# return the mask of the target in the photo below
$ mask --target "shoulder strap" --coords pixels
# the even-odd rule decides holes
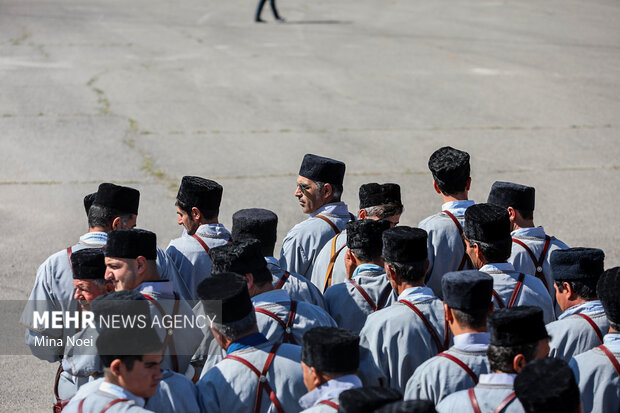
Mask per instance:
[[[105,413],[109,408],[118,403],[129,401],[128,399],[122,399],[118,398],[120,399],[116,399],[108,403],[100,412],[101,413]]]
[[[601,345],[596,348],[598,348],[603,351],[603,352],[609,359],[617,373],[620,377],[620,364],[614,355],[606,346],[602,345]]]
[[[382,292],[379,298],[377,305],[377,311],[384,308],[391,294],[393,294],[393,290],[391,284],[388,283]]]
[[[174,322],[172,326],[166,330],[166,335],[164,339],[163,345],[164,353],[169,349],[173,364],[173,370],[179,374],[179,364],[177,355],[173,336],[174,332]],[[164,309],[160,303],[152,297],[150,295],[142,293],[142,295],[150,301],[158,310],[163,317],[167,315]],[[180,302],[180,298],[176,292],[174,292],[175,302],[173,309],[173,313],[172,317],[173,321],[178,313]]]
[[[209,249],[208,245],[197,235],[195,234],[191,236],[198,241],[208,255],[210,249]]]
[[[330,400],[323,400],[318,403],[321,404],[327,405],[337,410],[338,410],[339,406],[338,404]]]
[[[509,308],[513,307],[516,301],[522,286],[525,276],[525,274],[521,273],[520,274],[517,283],[510,298],[509,302],[507,307]]]
[[[283,321],[274,313],[261,307],[255,307],[255,311],[260,313],[266,315],[276,321],[284,331],[284,334],[282,342],[286,343],[297,344],[292,333],[292,327],[293,325],[297,307],[297,301],[291,300],[290,308],[287,319],[286,323]]]
[[[443,352],[438,355],[446,358],[452,361],[462,368],[470,377],[474,382],[476,384],[478,384],[478,376],[472,371],[470,367],[461,360],[458,358],[448,353]]]
[[[340,253],[344,248],[346,244],[337,250],[336,251],[336,246],[337,240],[340,234],[339,232],[335,237],[332,238],[330,259],[326,273],[323,290],[324,294],[329,286],[331,286],[333,271],[334,266],[337,258]]]
[[[275,288],[277,290],[282,288],[286,282],[290,275],[291,274],[287,271],[285,271],[283,275],[276,285]]]
[[[498,306],[501,310],[501,308],[505,308],[505,305],[503,301],[494,288],[492,291],[493,298],[494,297],[498,304]]]
[[[433,328],[430,323],[421,311],[413,304],[408,301],[404,300],[399,300],[398,302],[403,304],[410,308],[421,320],[429,332],[438,349],[439,353],[445,349],[444,348],[437,334]]]
[[[513,392],[507,396],[495,409],[492,413],[501,413],[516,397],[516,396],[515,392]]]
[[[578,316],[582,318],[587,321],[594,330],[594,331],[602,345],[603,341],[603,335],[598,326],[589,316],[579,313],[581,314],[575,314]]]
[[[66,250],[67,256],[69,263],[70,268],[72,269],[71,254],[72,256],[72,248],[70,245]]]
[[[320,215],[316,215],[315,218],[318,218],[328,223],[335,233],[338,234],[341,232],[340,230],[331,220],[324,216],[319,214]]]
[[[451,218],[457,228],[463,244],[464,250],[463,256],[457,271],[462,271],[465,266],[466,262],[471,267],[473,266],[469,257],[466,251],[466,247],[464,239],[463,229],[460,223],[456,217],[448,210],[441,211],[447,215],[447,216]]]
[[[371,308],[373,312],[377,311],[378,309],[377,305],[376,305],[372,299],[364,289],[353,279],[350,279],[346,281],[348,282],[354,286],[357,291],[361,294],[364,299],[368,304]]]
[[[272,363],[280,344],[281,343],[275,343],[271,349],[268,356],[262,371],[261,372],[253,365],[248,361],[238,356],[230,354],[225,357],[225,359],[231,359],[240,362],[250,369],[258,378],[258,384],[255,403],[254,413],[259,413],[261,408],[262,393],[263,389],[267,392],[275,408],[278,413],[285,413],[277,397],[268,382],[266,375]]]
[[[480,407],[476,397],[475,394],[474,388],[469,388],[468,390],[468,394],[472,408],[473,408],[474,413],[481,413]]]
[[[541,255],[538,259],[531,250],[525,243],[520,240],[516,238],[512,238],[512,241],[523,247],[528,254],[532,260],[536,268],[535,272],[535,276],[542,281],[547,291],[549,288],[543,272],[543,264],[549,248],[551,239],[548,235],[546,235],[544,245]]]

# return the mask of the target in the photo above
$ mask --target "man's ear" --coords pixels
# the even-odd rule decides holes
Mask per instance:
[[[516,210],[512,207],[508,206],[510,207],[507,207],[507,210],[509,214],[510,221],[514,221],[516,217]]]
[[[471,185],[471,181],[472,181],[471,177],[469,177],[466,182],[465,190],[468,191],[470,190]]]
[[[452,310],[448,305],[444,303],[443,305],[444,309],[445,319],[450,323],[454,321],[454,318]]]
[[[434,179],[433,181],[433,186],[436,192],[436,193],[441,194],[441,191],[439,187],[438,186],[437,182]]]
[[[200,220],[202,215],[200,211],[197,207],[192,207],[191,210],[191,219],[194,221],[198,221]]]
[[[361,220],[366,219],[368,217],[367,213],[365,209],[360,209],[358,213],[358,219]]]
[[[333,193],[333,189],[332,184],[328,183],[325,183],[322,189],[322,198],[326,200],[332,197]]]
[[[139,256],[135,258],[136,268],[136,272],[138,276],[143,277],[147,267],[147,261],[145,257],[143,256]]]
[[[119,376],[121,372],[121,366],[122,362],[120,359],[117,359],[113,360],[109,368],[111,373],[115,376]]]
[[[252,273],[247,273],[245,274],[244,275],[244,279],[245,277],[248,286],[248,290],[249,290],[255,286],[254,279],[254,277]]]
[[[513,362],[513,368],[514,372],[518,374],[525,366],[527,362],[523,354],[518,354],[514,357]]]
[[[111,226],[112,230],[115,230],[122,229],[122,221],[120,217],[115,217],[112,222]]]

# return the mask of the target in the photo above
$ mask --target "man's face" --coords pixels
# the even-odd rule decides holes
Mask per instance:
[[[315,389],[315,380],[316,376],[313,373],[310,367],[308,366],[302,361],[301,363],[303,374],[303,380],[305,385],[309,392]]]
[[[128,219],[123,223],[121,219],[121,228],[119,229],[131,229],[136,227],[137,221],[137,215],[135,214],[131,214],[130,218]]]
[[[135,288],[140,284],[136,272],[137,269],[136,260],[110,257],[105,257],[106,269],[105,279],[112,281],[115,291],[131,290]]]
[[[399,215],[395,215],[388,217],[387,217],[384,219],[390,222],[390,227],[392,228],[398,225],[400,220],[401,214],[397,214]]]
[[[544,339],[539,341],[539,342],[535,359],[539,359],[544,358],[548,356],[550,351],[549,340],[550,339]]]
[[[144,355],[141,360],[134,360],[133,367],[130,372],[122,362],[121,365],[121,373],[124,388],[128,390],[137,396],[145,398],[149,398],[155,395],[159,383],[162,378],[162,373],[160,367],[163,358],[161,352]]]
[[[80,305],[83,309],[88,309],[90,302],[96,298],[109,292],[104,285],[101,285],[94,280],[90,279],[74,279],[73,283],[75,291],[74,295],[74,299],[78,301]]]
[[[474,267],[474,268],[479,269],[483,266],[479,259],[478,258],[478,253],[477,255],[478,248],[476,244],[475,243],[471,243],[465,238],[466,253],[469,257],[471,260]]]
[[[194,235],[199,226],[199,223],[194,221],[188,213],[177,206],[177,220],[178,224],[184,226],[189,236]]]
[[[306,178],[299,176],[297,179],[297,187],[295,191],[294,196],[298,198],[300,207],[304,213],[309,214],[315,211],[324,204],[321,195],[315,182]]]

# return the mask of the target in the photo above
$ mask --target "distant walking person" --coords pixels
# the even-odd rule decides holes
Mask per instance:
[[[260,23],[264,23],[265,21],[260,18],[261,13],[264,5],[266,2],[266,0],[259,0],[259,2],[256,11],[255,18],[255,22]],[[279,22],[283,22],[286,21],[282,18],[281,18],[276,8],[275,1],[276,0],[270,0],[270,4],[275,20]]]

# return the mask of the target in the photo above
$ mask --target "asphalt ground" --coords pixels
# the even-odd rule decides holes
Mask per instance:
[[[441,200],[434,192],[426,165],[429,155],[439,146],[450,145],[470,152],[472,167],[472,200],[484,201],[494,180],[513,181],[537,187],[535,222],[570,245],[603,248],[608,268],[620,264],[617,209],[620,180],[619,111],[620,82],[620,3],[612,0],[493,1],[317,0],[310,2],[278,1],[287,24],[274,24],[268,5],[263,12],[267,24],[253,24],[254,2],[76,1],[0,0],[0,300],[28,299],[38,265],[49,255],[74,243],[88,229],[81,198],[106,180],[139,188],[142,195],[138,226],[155,231],[162,247],[179,234],[173,202],[181,176],[192,174],[217,179],[225,188],[220,221],[230,227],[232,212],[245,207],[264,207],[278,212],[280,241],[288,229],[304,218],[292,195],[300,160],[307,151],[347,162],[344,200],[356,211],[358,185],[368,182],[395,182],[401,184],[406,210],[400,222],[411,226],[440,209]],[[55,366],[26,356],[0,356],[0,404],[2,411],[49,411]]]

